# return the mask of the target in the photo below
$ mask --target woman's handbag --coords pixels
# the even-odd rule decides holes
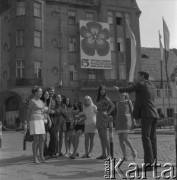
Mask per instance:
[[[25,134],[24,140],[27,142],[32,142],[33,140],[33,135],[30,135],[30,129],[28,128]]]

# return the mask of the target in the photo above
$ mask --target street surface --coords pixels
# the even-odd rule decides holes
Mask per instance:
[[[23,132],[11,132],[3,131],[2,147],[0,150],[0,180],[49,180],[47,179],[55,180],[61,180],[65,179],[70,180],[70,179],[97,180],[103,180],[105,171],[104,162],[103,160],[96,160],[95,158],[100,155],[101,151],[101,147],[99,139],[96,133],[95,139],[95,143],[91,159],[82,159],[81,157],[84,153],[84,135],[82,135],[80,139],[80,143],[78,151],[80,155],[80,157],[74,160],[72,160],[66,157],[54,158],[47,160],[47,162],[37,165],[32,162],[32,158],[31,143],[27,142],[27,150],[23,151]],[[175,151],[175,140],[174,136],[170,133],[162,133],[157,135],[158,153],[158,161],[163,165],[168,162],[169,163],[175,164],[175,158],[176,160]],[[138,152],[138,158],[136,162],[139,166],[143,161],[143,155],[141,139],[141,134],[131,134],[130,138],[135,147]],[[118,139],[116,134],[114,132],[114,152],[115,158],[119,159],[122,155],[119,145]],[[132,168],[128,168],[129,163],[133,162],[131,154],[128,149],[129,154],[129,158],[127,162],[123,162],[121,169],[125,172]],[[154,179],[151,172],[147,172],[147,179]],[[162,168],[158,168],[159,176],[164,169]],[[116,179],[122,179],[117,173],[116,174]],[[63,153],[65,152],[63,147]]]

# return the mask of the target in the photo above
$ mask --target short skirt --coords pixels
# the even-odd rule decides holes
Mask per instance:
[[[97,131],[95,123],[90,123],[92,124],[85,125],[85,128],[84,133],[96,133]]]
[[[40,134],[45,134],[45,130],[44,121],[42,120],[34,120],[29,122],[30,128],[30,133],[31,135]]]

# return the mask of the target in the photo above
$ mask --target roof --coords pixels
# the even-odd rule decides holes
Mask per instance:
[[[141,48],[142,60],[142,65],[141,69],[144,71],[145,71],[149,72],[150,75],[150,79],[156,81],[160,81],[161,79],[161,74],[160,53],[160,49],[158,48],[149,48],[143,47]],[[172,51],[172,48],[169,52],[169,56],[167,65],[168,71],[168,73],[169,79],[174,70],[177,66],[177,56],[174,51],[174,48]],[[166,74],[165,65],[165,61],[163,61],[162,64],[162,72],[163,80],[166,81]],[[177,51],[176,48],[175,50]]]

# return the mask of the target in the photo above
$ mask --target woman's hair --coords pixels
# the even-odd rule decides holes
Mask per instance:
[[[103,88],[104,86],[105,90],[107,88],[103,85],[101,85],[98,90],[97,99],[97,103],[99,101],[102,95],[101,96],[101,91]],[[104,97],[106,97],[106,90],[105,93],[103,96]]]
[[[32,89],[32,93],[34,96],[36,92],[40,89],[42,88],[38,86],[34,86]]]
[[[78,101],[78,108],[79,112],[82,112],[83,110],[83,105],[81,101]]]
[[[84,98],[83,105],[84,110],[87,106],[86,105],[86,101],[88,98],[91,102],[91,104],[89,105],[93,106],[94,105],[91,97],[89,96],[85,96]]]
[[[49,92],[46,88],[46,91],[45,89],[42,95],[41,99],[44,103],[45,99],[45,93],[48,92],[49,94]],[[46,100],[47,106],[49,106],[49,102],[51,101],[48,100],[49,98]]]
[[[70,98],[66,97],[65,97],[62,102],[64,103],[62,104],[64,104],[68,107],[72,107],[71,101]],[[69,100],[69,104],[67,106],[66,101],[68,98]]]

